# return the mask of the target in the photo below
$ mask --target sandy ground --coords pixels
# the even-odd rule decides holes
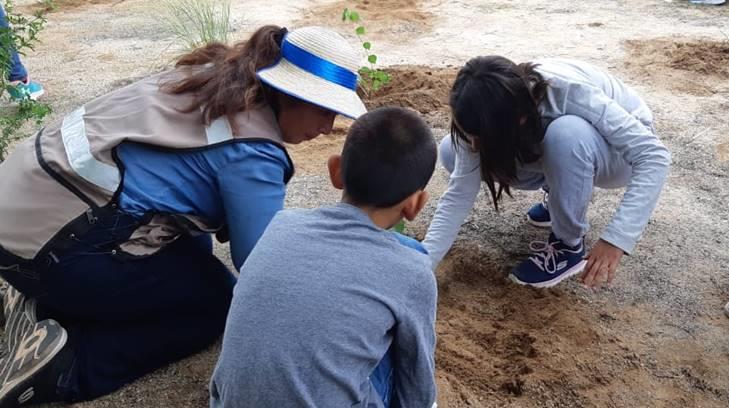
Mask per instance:
[[[438,274],[440,292],[437,359],[440,406],[451,407],[724,407],[729,406],[729,321],[720,310],[729,297],[729,209],[729,75],[726,69],[729,56],[729,7],[695,7],[685,1],[643,0],[418,1],[414,0],[327,1],[291,0],[285,1],[236,1],[233,7],[234,38],[243,38],[263,22],[295,27],[304,24],[329,25],[350,36],[353,28],[337,19],[344,6],[360,8],[380,62],[394,67],[395,85],[370,99],[370,105],[397,103],[422,110],[440,138],[448,124],[444,103],[452,70],[476,54],[501,54],[518,61],[547,56],[575,57],[611,70],[641,92],[654,111],[659,135],[673,153],[674,165],[658,208],[635,254],[624,259],[614,287],[592,293],[572,281],[550,290],[532,290],[507,283],[506,274],[526,253],[529,240],[545,238],[545,232],[525,226],[522,215],[539,194],[517,192],[503,203],[503,212],[495,214],[487,197],[482,196]],[[60,116],[89,99],[167,66],[177,53],[158,21],[157,2],[136,0],[104,1],[61,1],[59,10],[50,14],[42,45],[23,61],[48,91],[46,99]],[[140,379],[114,394],[77,407],[197,407],[206,405],[206,384],[216,359],[217,347]],[[290,184],[288,205],[309,207],[332,202],[339,198],[324,176],[324,159],[338,149],[348,122],[341,121],[335,133],[291,149],[300,172]],[[594,243],[619,202],[621,191],[598,190],[589,214],[593,227],[587,242]],[[422,237],[435,207],[434,199],[419,220],[407,226],[409,233]],[[439,169],[428,189],[436,198],[445,188],[447,176]],[[215,249],[227,260],[227,248],[221,246]]]

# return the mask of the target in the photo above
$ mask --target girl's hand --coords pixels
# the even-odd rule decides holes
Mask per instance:
[[[609,285],[613,280],[619,263],[624,253],[621,249],[601,239],[594,246],[590,252],[586,257],[587,263],[582,279],[582,283],[586,286],[592,288],[598,288],[604,283]]]

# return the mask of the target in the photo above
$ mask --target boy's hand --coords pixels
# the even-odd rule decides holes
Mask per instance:
[[[587,263],[582,279],[582,283],[588,287],[595,288],[599,287],[604,283],[609,285],[613,280],[618,266],[624,252],[619,248],[607,242],[600,239],[594,246],[590,252],[586,257]]]

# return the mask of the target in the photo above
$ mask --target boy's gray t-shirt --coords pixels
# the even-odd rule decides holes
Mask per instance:
[[[430,407],[435,401],[434,359],[436,300],[436,284],[428,256],[401,244],[394,234],[375,226],[366,214],[356,207],[341,203],[337,205],[311,210],[284,210],[276,215],[242,268],[228,317],[221,354],[211,382],[210,407],[381,407],[383,403],[368,378],[392,343],[395,390],[392,407]]]

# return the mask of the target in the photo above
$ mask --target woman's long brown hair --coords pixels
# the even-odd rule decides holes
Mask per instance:
[[[181,94],[190,93],[194,95],[193,104],[182,111],[187,112],[202,109],[203,124],[208,125],[214,120],[222,116],[233,118],[236,113],[269,103],[274,103],[271,97],[274,90],[256,79],[256,71],[274,63],[280,58],[280,46],[287,29],[272,25],[267,25],[260,28],[247,40],[231,46],[219,43],[208,44],[180,57],[176,64],[177,68],[188,67],[193,68],[211,65],[202,69],[193,69],[182,79],[163,84],[162,90],[171,94]]]

